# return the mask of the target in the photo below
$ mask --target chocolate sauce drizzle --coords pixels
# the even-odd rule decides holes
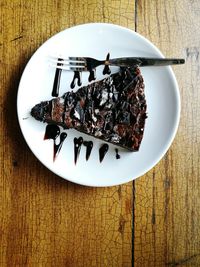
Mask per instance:
[[[58,97],[59,93],[60,81],[61,77],[62,69],[56,68],[55,76],[53,85],[52,94],[53,97]],[[57,66],[62,66],[63,64],[59,62],[58,64],[57,62]],[[61,61],[64,59],[58,58],[59,61]]]
[[[76,138],[75,136],[74,141],[74,163],[76,164],[78,158],[80,153],[81,147],[83,143],[83,139],[82,137]]]
[[[54,141],[53,157],[53,161],[55,161],[56,158],[60,151],[64,141],[67,136],[67,133],[64,132],[60,134],[60,128],[56,125],[52,124],[48,124],[46,127],[44,138],[44,140],[51,139]],[[59,144],[56,144],[56,139],[57,139],[59,135],[60,135],[60,140]]]
[[[62,69],[57,68],[55,74],[55,75],[52,92],[52,96],[54,97],[58,97],[59,93],[60,82],[62,71]],[[73,89],[74,88],[76,84],[76,79],[77,81],[77,85],[80,86],[82,85],[81,74],[82,73],[78,71],[74,71],[74,74],[73,79],[70,85],[71,89]],[[91,69],[89,70],[89,74],[88,81],[90,82],[96,79],[96,69]],[[111,72],[109,65],[105,65],[103,71],[103,75],[110,74]],[[63,65],[60,61],[64,60],[62,58],[58,58],[59,62],[57,65],[58,67]],[[109,61],[110,55],[110,53],[108,53],[106,57],[106,61]]]
[[[99,152],[99,158],[100,162],[102,162],[105,156],[108,151],[109,147],[108,144],[104,144],[100,147]]]
[[[57,125],[49,124],[46,127],[45,135],[44,136],[44,140],[49,139],[53,139],[54,141],[54,152],[53,159],[54,161],[56,157],[60,151],[63,143],[66,137],[67,137],[67,133],[64,132],[60,134],[60,129]],[[74,138],[74,161],[76,165],[79,156],[82,144],[87,147],[86,148],[86,160],[88,160],[90,156],[93,146],[93,142],[91,141],[83,141],[83,140],[82,136],[78,138]],[[59,94],[60,81],[61,77],[62,70],[57,68],[55,74],[55,76],[53,85],[52,96],[57,97]],[[81,75],[82,73],[78,71],[74,71],[74,74],[73,79],[70,85],[72,89],[74,88],[76,84],[76,79],[77,81],[77,85],[80,86],[82,85]],[[99,158],[100,162],[102,162],[109,148],[108,144],[104,144],[100,147],[99,152]],[[90,82],[96,79],[96,69],[91,69],[89,70],[89,74],[88,81]],[[103,71],[103,75],[110,74],[111,72],[109,65],[105,65]],[[116,153],[116,159],[120,159],[120,156],[118,152],[118,148],[115,149]],[[60,135],[60,141],[58,145],[57,146],[55,142],[59,135]],[[109,52],[106,57],[106,61],[109,61],[110,56]],[[59,62],[56,66],[62,66],[63,64]],[[58,58],[58,60],[62,61],[64,59]]]
[[[63,132],[62,132],[60,136],[60,141],[58,145],[57,146],[54,142],[54,158],[53,156],[54,162],[56,158],[60,151],[62,147],[63,143],[67,136],[67,133]]]
[[[52,124],[48,124],[46,127],[44,138],[44,140],[51,139],[53,139],[55,141],[58,136],[59,136],[60,132],[60,128],[56,125]]]
[[[63,132],[60,134],[60,127],[54,124],[48,124],[46,127],[45,133],[44,136],[44,140],[51,139],[54,141],[53,150],[53,160],[54,162],[59,153],[62,147],[63,143],[67,136],[67,132]],[[93,148],[93,142],[91,141],[84,141],[82,137],[76,138],[75,136],[74,141],[74,162],[76,165],[79,156],[82,144],[85,146],[86,146],[86,160],[88,161],[89,157],[90,159],[91,152]],[[100,147],[99,152],[99,158],[100,162],[102,162],[107,152],[108,152],[109,146],[108,144],[104,144]],[[115,149],[116,153],[116,159],[120,159],[120,155],[118,154],[118,150],[117,148]],[[59,144],[56,144],[56,139],[60,136],[60,140]]]
[[[92,69],[88,72],[90,72],[88,80],[90,82],[96,79],[96,69]]]
[[[86,160],[88,160],[90,156],[93,146],[93,142],[91,141],[85,141],[84,140],[83,145],[86,146]]]
[[[110,67],[109,69],[109,65],[105,65],[103,71],[103,75],[108,74],[112,73],[111,72]],[[109,61],[110,55],[110,53],[108,53],[106,59],[106,61]]]
[[[116,154],[116,159],[120,159],[121,157],[119,154],[117,147],[115,150]]]
[[[71,86],[72,90],[75,86],[75,81],[77,78],[78,82],[78,86],[81,86],[82,82],[81,81],[80,72],[78,71],[74,71],[74,76],[70,86]],[[88,81],[90,82],[96,79],[96,69],[94,68],[95,69],[91,69],[89,70],[89,74]],[[110,67],[109,69],[109,65],[105,65],[103,71],[103,75],[108,74],[112,73],[111,72]],[[108,53],[106,57],[106,61],[109,61],[110,55],[110,53]]]
[[[72,90],[75,86],[75,81],[77,80],[78,87],[79,86],[83,85],[82,84],[81,76],[81,72],[77,71],[74,71],[74,76],[72,81],[70,85],[70,86]]]

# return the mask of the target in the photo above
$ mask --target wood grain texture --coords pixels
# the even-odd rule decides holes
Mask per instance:
[[[199,88],[200,52],[200,37],[198,33],[200,26],[200,4],[198,0],[153,0],[114,0],[110,1],[100,0],[61,0],[29,1],[21,0],[0,0],[0,120],[1,124],[0,143],[0,266],[54,266],[58,267],[125,266],[159,267],[168,266],[200,266],[200,189],[199,185],[200,155],[200,93]],[[184,66],[173,67],[180,87],[182,106],[182,112],[179,130],[171,148],[159,164],[144,176],[132,183],[109,188],[89,188],[76,185],[59,178],[41,165],[28,148],[19,129],[16,112],[16,97],[18,84],[25,65],[34,51],[53,34],[71,26],[89,22],[109,22],[121,25],[137,31],[151,40],[167,56],[186,57],[187,62]]]
[[[168,57],[176,56],[186,58],[186,65],[173,68],[179,84],[182,104],[182,108],[180,126],[176,137],[172,146],[162,161],[151,171],[146,175],[135,182],[135,198],[134,247],[134,266],[146,266],[150,267],[163,266],[200,266],[200,183],[199,179],[200,133],[199,123],[200,119],[200,93],[199,89],[200,83],[199,76],[200,60],[199,62],[200,40],[199,30],[200,24],[200,2],[197,0],[189,1],[185,0],[177,1],[172,0],[166,1],[162,0],[158,1],[137,0],[137,31],[145,36],[149,39]]]
[[[88,266],[131,266],[132,256],[132,183],[110,188],[89,188],[76,185],[61,179],[47,170],[31,153],[24,141],[18,125],[16,111],[16,97],[18,84],[25,65],[34,51],[47,39],[54,34],[73,25],[91,22],[109,22],[118,24],[134,29],[134,1],[97,1],[93,0],[75,1],[55,1],[51,0],[41,1],[10,0],[6,1],[0,0],[0,78],[0,118],[1,122],[0,143],[0,160],[1,164],[0,177],[0,266],[38,266],[73,266],[77,267]]]

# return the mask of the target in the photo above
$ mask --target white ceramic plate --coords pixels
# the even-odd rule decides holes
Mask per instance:
[[[52,99],[51,95],[55,71],[49,64],[47,58],[48,55],[59,55],[65,57],[70,56],[90,56],[100,59],[104,59],[109,51],[112,57],[135,56],[163,57],[160,51],[149,41],[137,33],[122,27],[110,24],[96,23],[77,26],[67,29],[55,35],[45,42],[32,56],[25,69],[21,79],[18,92],[17,105],[19,123],[25,139],[30,148],[37,158],[48,168],[56,174],[66,179],[79,184],[93,186],[109,186],[121,184],[132,180],[144,174],[157,164],[164,155],[170,146],[175,136],[178,126],[180,114],[180,99],[178,87],[175,77],[171,67],[149,67],[141,68],[145,83],[145,92],[148,106],[147,110],[148,114],[143,140],[139,152],[128,152],[119,148],[120,159],[116,160],[115,147],[111,145],[102,163],[99,162],[99,147],[104,142],[89,137],[74,130],[67,130],[68,135],[55,162],[53,162],[53,140],[43,140],[46,124],[37,121],[30,116],[30,111],[33,106],[42,101]],[[74,163],[74,154],[73,139],[82,135],[85,140],[90,140],[94,141],[94,146],[89,160],[85,161],[85,147],[82,147],[78,161],[76,165]],[[62,72],[59,96],[70,89],[73,73],[66,71]],[[88,84],[88,73],[82,73],[83,84]],[[97,71],[97,79],[103,78],[101,67]],[[73,90],[76,91],[78,87]]]

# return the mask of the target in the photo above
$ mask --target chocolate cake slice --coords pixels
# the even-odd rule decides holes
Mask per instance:
[[[36,119],[43,122],[56,124],[61,126],[66,129],[73,128],[79,131],[111,143],[133,151],[138,151],[143,137],[146,115],[146,110],[147,106],[144,91],[144,85],[143,78],[138,67],[132,68],[121,68],[119,72],[111,75],[104,79],[90,84],[79,89],[75,92],[71,91],[67,92],[61,97],[54,98],[48,101],[44,101],[34,106],[31,111],[31,115]]]

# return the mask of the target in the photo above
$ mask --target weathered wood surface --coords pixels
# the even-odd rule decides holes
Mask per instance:
[[[200,266],[200,204],[199,169],[200,118],[199,61],[200,37],[198,33],[200,26],[200,4],[198,0],[189,1],[185,0],[176,1],[122,0],[104,1],[86,0],[50,1],[0,0],[0,119],[1,123],[0,146],[0,266],[106,266]],[[157,45],[166,56],[185,56],[188,60],[186,65],[174,69],[180,88],[182,103],[182,112],[180,126],[174,142],[164,159],[150,172],[132,183],[109,188],[89,188],[76,185],[61,179],[47,170],[33,155],[25,143],[18,125],[16,113],[16,97],[18,84],[25,65],[34,51],[53,34],[71,26],[89,22],[108,22],[118,24],[136,30]]]
[[[135,182],[134,237],[134,258],[135,266],[200,266],[200,172],[199,174],[200,166],[199,160],[200,152],[200,135],[199,131],[200,111],[200,92],[199,88],[200,84],[199,67],[200,36],[198,33],[200,25],[200,2],[183,0],[179,1],[144,1],[140,0],[137,5],[137,31],[153,42],[167,57],[175,56],[187,58],[184,66],[177,66],[173,68],[175,72],[180,89],[182,106],[180,126],[176,137],[172,146],[162,161],[151,171],[146,175]]]

